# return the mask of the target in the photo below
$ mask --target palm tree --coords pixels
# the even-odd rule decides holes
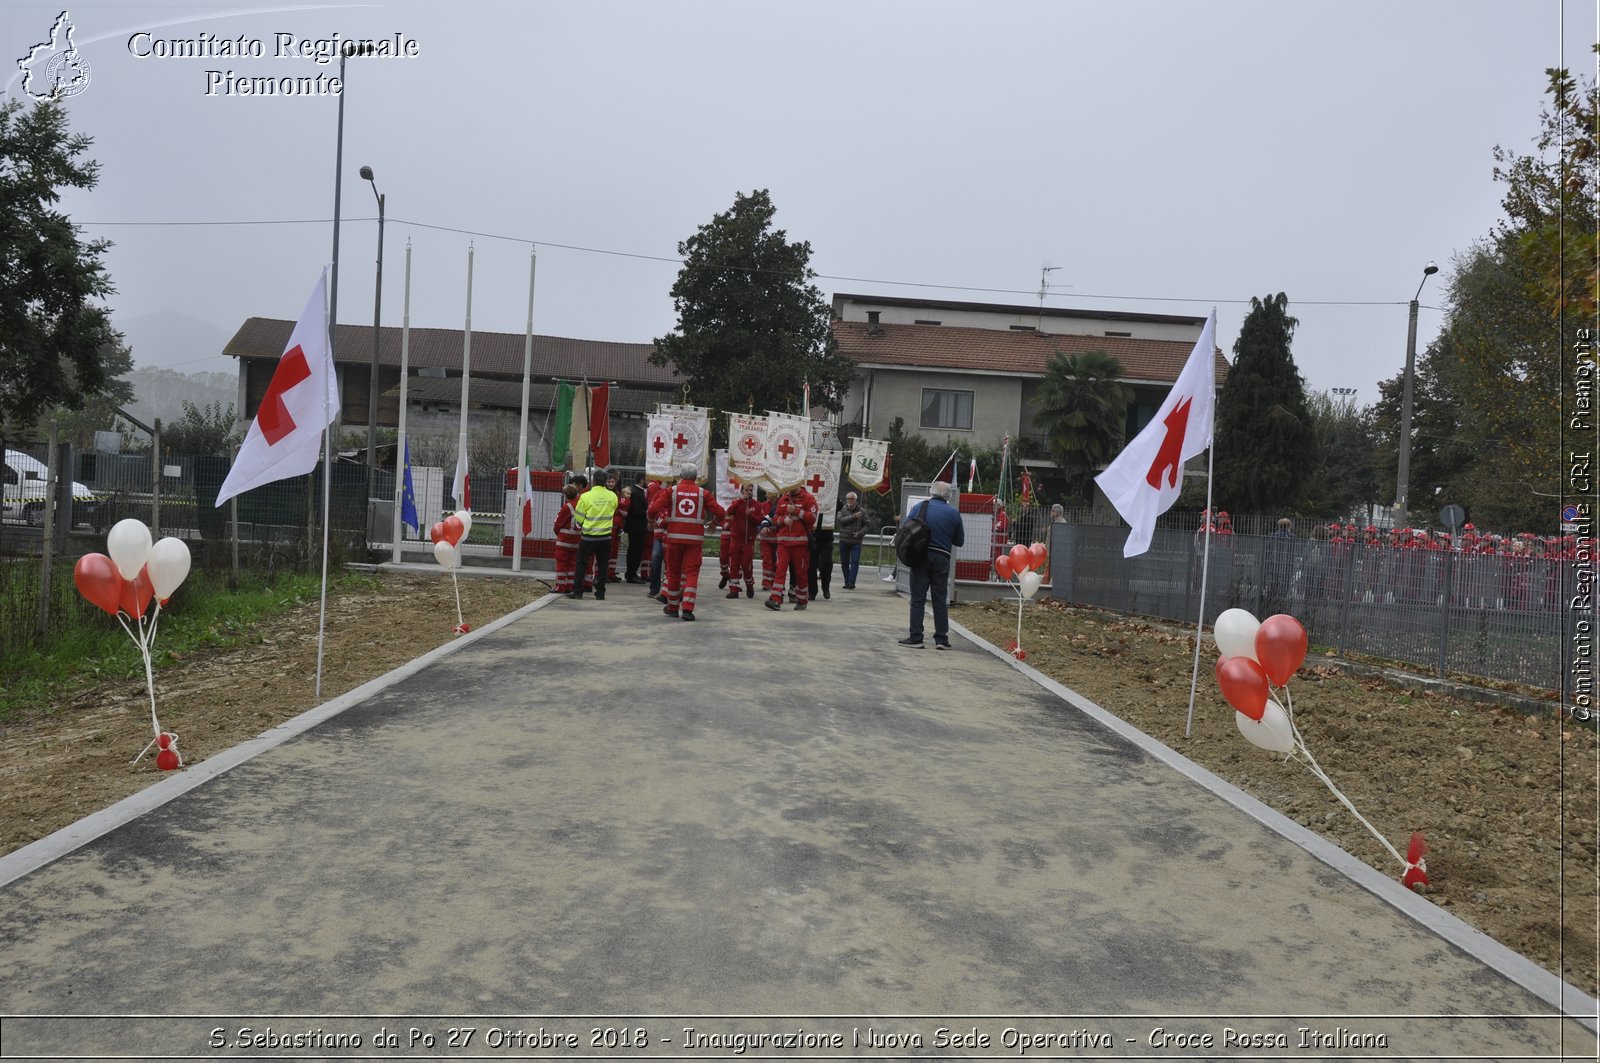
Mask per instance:
[[[1069,357],[1059,352],[1052,357],[1044,379],[1032,402],[1036,407],[1035,424],[1044,431],[1052,458],[1060,465],[1072,489],[1082,498],[1090,498],[1093,474],[1119,451],[1124,441],[1127,408],[1133,397],[1133,389],[1120,381],[1124,371],[1121,363],[1104,351],[1090,351]]]

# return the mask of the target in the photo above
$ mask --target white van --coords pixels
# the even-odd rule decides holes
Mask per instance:
[[[7,449],[4,453],[4,464],[0,471],[3,482],[3,516],[6,521],[22,521],[35,526],[43,526],[48,470],[44,463],[24,452]],[[92,523],[94,511],[99,499],[89,487],[74,481],[72,487],[74,502],[73,524]]]

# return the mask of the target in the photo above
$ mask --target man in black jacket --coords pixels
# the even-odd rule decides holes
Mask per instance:
[[[937,649],[951,650],[948,627],[948,585],[954,549],[964,545],[964,527],[960,514],[949,502],[951,487],[944,481],[935,481],[931,486],[932,496],[927,503],[917,506],[908,516],[920,517],[930,532],[928,548],[923,562],[911,568],[910,636],[899,641],[900,645],[915,648],[923,647],[925,601],[931,596],[934,619],[934,641]]]
[[[625,582],[632,584],[648,582],[648,571],[641,571],[647,546],[652,541],[647,514],[648,505],[645,488],[645,474],[641,471],[636,476],[635,482],[627,490],[629,500],[624,525],[627,538]]]

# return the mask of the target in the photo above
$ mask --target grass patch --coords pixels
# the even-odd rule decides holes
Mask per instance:
[[[258,622],[319,598],[320,574],[281,573],[274,579],[247,577],[231,589],[226,574],[195,571],[161,612],[152,658],[156,671],[204,648],[225,648],[248,643]],[[0,672],[0,725],[32,714],[38,707],[59,701],[62,695],[107,681],[143,680],[143,662],[136,647],[115,618],[94,609],[92,614],[54,634],[45,645],[18,648],[6,654]],[[378,586],[376,577],[343,573],[330,579],[329,594]]]

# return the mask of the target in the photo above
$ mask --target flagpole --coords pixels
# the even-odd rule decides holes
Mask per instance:
[[[1213,431],[1207,447],[1207,494],[1205,512],[1206,516],[1203,540],[1202,575],[1195,647],[1185,731],[1185,738],[1190,738],[1198,683],[1199,664],[1204,632],[1204,623],[1209,561],[1209,546],[1211,535],[1211,515],[1213,511],[1213,500],[1212,496],[1215,441],[1213,419]],[[1215,318],[1215,310],[1213,306],[1211,318]]]
[[[402,563],[402,502],[406,469],[401,462],[407,447],[407,410],[409,331],[409,310],[411,286],[412,245],[408,237],[406,248],[399,390],[398,426],[398,447],[396,455],[396,468],[394,506],[392,529],[392,564]]]
[[[461,387],[458,444],[458,465],[462,468],[465,483],[470,482],[470,467],[468,461],[468,415],[472,332],[471,319],[474,247],[469,242],[466,294],[466,308],[463,344],[462,382]],[[457,509],[470,509],[459,496],[456,500]]]
[[[518,453],[520,457],[518,476],[520,490],[512,516],[513,553],[512,571],[521,572],[522,563],[523,529],[521,523],[521,511],[530,491],[530,473],[527,453],[533,331],[533,318],[536,260],[536,252],[530,247],[530,275],[522,386]]]
[[[336,366],[336,350],[334,341],[337,325],[336,313],[338,292],[343,133],[345,96],[341,91],[337,112],[335,182],[331,276],[327,323],[328,341],[328,362]],[[320,699],[325,643],[329,531],[328,522],[331,506],[332,439],[331,426],[325,425],[323,430],[324,442],[323,478],[324,482],[323,539],[316,673],[314,696]],[[340,63],[341,83],[349,51],[341,48]],[[369,380],[369,388],[377,383]]]

